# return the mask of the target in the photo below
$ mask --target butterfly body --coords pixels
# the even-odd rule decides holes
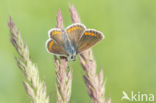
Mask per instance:
[[[64,48],[66,51],[68,55],[68,59],[75,60],[75,57],[77,53],[76,54],[76,49],[67,36],[66,32],[62,31],[64,32],[62,33],[64,37],[64,43],[65,41],[64,46]]]
[[[47,40],[46,46],[49,53],[52,53],[56,55],[63,56],[67,57],[68,59],[75,60],[75,56],[80,53],[90,48],[96,44],[97,42],[101,41],[104,37],[102,33],[96,30],[92,29],[86,29],[86,27],[82,24],[73,24],[69,26],[64,30],[62,30],[58,28],[54,28],[50,30],[49,29],[48,35],[49,33],[49,40]]]

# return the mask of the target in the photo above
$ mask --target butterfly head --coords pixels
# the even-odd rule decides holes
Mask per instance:
[[[76,59],[76,55],[69,55],[68,57],[68,61],[69,60],[75,61]]]
[[[72,47],[71,48],[69,52],[68,50],[68,58],[67,56],[68,60],[70,60],[75,61],[76,59],[76,54],[77,54],[75,49]]]

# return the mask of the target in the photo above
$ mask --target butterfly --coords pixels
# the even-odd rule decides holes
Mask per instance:
[[[46,43],[46,47],[48,52],[53,54],[56,55],[68,57],[67,58],[69,61],[70,59],[74,61],[77,54],[79,54],[88,49],[92,47],[97,43],[103,39],[104,37],[103,33],[94,29],[86,29],[85,25],[84,25],[80,23],[76,23],[69,26],[64,30],[63,30],[59,28],[53,28],[48,31],[49,38]]]

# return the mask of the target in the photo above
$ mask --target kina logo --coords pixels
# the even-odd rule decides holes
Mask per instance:
[[[134,101],[135,102],[139,101],[137,102],[149,103],[154,101],[154,94],[150,93],[149,94],[138,92],[131,91],[130,95],[128,95],[124,90],[122,93],[123,95],[121,99],[122,101],[125,100],[133,102]]]

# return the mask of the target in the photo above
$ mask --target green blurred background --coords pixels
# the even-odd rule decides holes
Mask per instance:
[[[68,7],[70,3],[75,5],[81,18],[82,23],[83,23],[89,28],[93,28],[97,29],[101,31],[105,34],[105,39],[100,43],[93,48],[93,50],[97,64],[98,72],[102,66],[104,73],[104,78],[107,82],[106,87],[106,98],[111,97],[113,103],[121,103],[122,92],[123,90],[130,94],[131,91],[145,93],[152,93],[156,95],[156,0],[76,0],[30,0],[0,0],[0,103],[29,103],[29,98],[26,93],[23,85],[22,81],[25,80],[22,73],[17,66],[14,57],[18,55],[10,42],[9,31],[7,24],[10,15],[13,19],[16,25],[19,29],[24,40],[28,45],[30,50],[31,58],[34,63],[36,63],[39,68],[40,76],[45,81],[47,85],[48,93],[50,95],[51,103],[55,103],[56,99],[56,94],[55,83],[56,79],[54,65],[53,60],[53,56],[47,53],[45,46],[45,42],[48,38],[47,31],[51,28],[55,27],[56,23],[56,16],[59,8],[61,8],[64,21],[64,25],[67,26],[72,23]],[[87,93],[82,76],[84,73],[77,57],[77,61],[70,63],[73,73],[73,79],[72,94],[70,103],[90,103],[91,101]]]

